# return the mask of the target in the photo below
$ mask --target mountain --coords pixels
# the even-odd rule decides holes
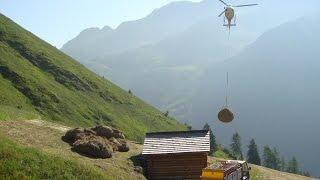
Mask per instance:
[[[230,56],[229,51],[234,53],[242,49],[237,47],[230,41],[225,41],[227,35],[225,29],[221,29],[218,22],[212,23],[215,18],[211,16],[191,26],[184,32],[169,38],[162,40],[155,44],[136,48],[119,53],[107,55],[101,58],[92,59],[91,61],[81,61],[84,65],[115,82],[125,89],[131,89],[137,96],[158,107],[163,110],[170,109],[177,104],[181,104],[193,94],[189,92],[190,86],[196,84],[200,75],[202,74],[207,64],[212,64],[220,61]],[[238,47],[243,47],[246,43],[239,41]],[[120,72],[127,72],[126,74]],[[173,110],[176,112],[179,110]]]
[[[182,32],[187,28],[204,17],[206,17],[214,11],[216,6],[212,6],[213,4],[217,4],[217,2],[196,3],[195,2],[184,2],[175,2],[156,10],[146,17],[142,19],[134,21],[125,22],[119,25],[116,29],[112,29],[107,26],[101,29],[97,28],[89,28],[83,31],[76,37],[68,42],[62,47],[62,51],[77,59],[84,60],[90,60],[96,57],[102,57],[107,54],[121,52],[130,49],[154,43],[172,35]]]
[[[0,15],[0,85],[0,114],[0,118],[5,119],[16,118],[20,119],[40,116],[48,120],[59,122],[75,126],[91,126],[97,124],[105,124],[113,126],[123,130],[127,136],[131,139],[142,141],[145,133],[149,131],[174,130],[185,129],[185,127],[172,118],[168,118],[161,112],[103,78],[86,69],[85,67],[58,50],[22,28],[3,15]]]
[[[288,157],[295,155],[300,159],[302,167],[319,176],[319,160],[320,145],[317,139],[320,135],[318,128],[320,124],[318,110],[320,102],[319,94],[320,86],[318,82],[320,65],[320,53],[318,44],[320,37],[318,33],[320,30],[319,15],[300,19],[277,27],[265,33],[255,42],[238,55],[221,63],[209,67],[203,75],[202,79],[194,93],[193,97],[188,103],[192,107],[185,116],[192,119],[192,124],[197,127],[201,127],[203,123],[210,122],[219,139],[225,144],[229,144],[232,132],[238,131],[243,138],[244,142],[248,142],[253,137],[262,145],[275,145]],[[224,105],[226,77],[226,72],[229,72],[230,84],[229,88],[230,108],[237,114],[234,122],[230,124],[222,124],[216,120],[219,109]]]
[[[76,37],[63,46],[62,51],[73,57],[90,69],[99,74],[106,77],[120,86],[125,89],[130,89],[139,97],[151,104],[163,110],[169,109],[173,112],[181,112],[185,110],[184,103],[192,94],[189,88],[197,83],[199,77],[203,72],[208,63],[212,64],[220,61],[235,54],[256,37],[256,33],[252,32],[246,28],[237,29],[233,30],[229,42],[227,29],[222,28],[221,19],[216,17],[220,10],[221,6],[220,2],[207,0],[198,3],[190,2],[175,2],[156,10],[145,18],[135,21],[125,22],[115,29],[105,28],[100,29],[96,28],[90,28],[82,32]],[[175,117],[183,117],[182,113],[179,115],[175,113]]]
[[[237,9],[237,27],[232,29],[229,37],[227,29],[222,26],[222,18],[217,18],[224,6],[218,1],[204,0],[200,2],[192,2],[184,1],[171,3],[153,11],[150,15],[138,20],[126,22],[114,29],[107,26],[101,29],[97,28],[89,28],[83,31],[76,37],[65,44],[61,50],[100,75],[106,77],[125,89],[131,89],[137,96],[163,110],[170,110],[178,118],[187,121],[184,114],[190,108],[186,101],[194,96],[192,88],[197,86],[197,82],[202,81],[200,77],[206,67],[234,56],[249,44],[253,42],[265,30],[287,21],[289,15],[293,19],[301,14],[288,8],[284,14],[282,6],[287,3],[273,0],[260,2],[258,7]],[[260,22],[253,25],[252,22]]]
[[[207,21],[207,25],[218,23],[219,29],[227,30],[221,27],[223,19],[217,17],[223,10],[223,4],[217,0],[203,0],[199,2],[182,1],[170,3],[163,7],[157,9],[145,17],[138,20],[124,22],[114,29],[107,26],[100,29],[96,27],[88,28],[82,31],[79,35],[63,45],[61,50],[69,55],[82,62],[86,61],[90,61],[95,58],[114,53],[120,53],[124,51],[156,43],[162,40],[179,34],[184,32],[191,26],[212,16],[211,21]],[[252,41],[251,36],[255,38],[266,30],[274,27],[280,24],[299,17],[304,16],[318,7],[319,2],[315,0],[310,0],[307,4],[299,1],[293,2],[288,0],[280,2],[276,0],[262,1],[264,0],[256,0],[255,3],[259,3],[259,6],[247,8],[236,9],[237,21],[237,28],[232,29],[232,36],[238,37],[238,30],[242,30],[246,29],[246,34],[240,33],[243,42],[248,43]],[[234,2],[225,0],[228,3],[241,4],[246,2]],[[239,42],[234,39],[233,43],[235,45]],[[215,31],[209,34],[214,35]],[[290,3],[290,8],[286,7]]]

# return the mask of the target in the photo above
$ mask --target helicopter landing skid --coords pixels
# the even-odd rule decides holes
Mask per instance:
[[[222,26],[236,26],[236,24],[225,24]]]

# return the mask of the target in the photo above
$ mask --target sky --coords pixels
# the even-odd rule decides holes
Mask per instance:
[[[63,44],[75,37],[83,30],[90,27],[97,27],[101,28],[107,25],[115,29],[120,23],[126,21],[140,19],[151,13],[154,9],[159,8],[171,2],[180,0],[76,0],[0,0],[0,12],[13,20],[26,29],[58,48],[61,48]],[[268,6],[268,12],[267,16],[275,14],[284,16],[278,18],[285,18],[283,21],[300,16],[309,12],[320,9],[320,0],[314,0],[301,1],[284,0],[233,0],[238,3],[250,2],[256,2],[262,5]],[[202,0],[188,0],[191,1],[198,2]]]
[[[155,9],[177,0],[76,0],[0,0],[0,12],[13,20],[28,30],[55,46],[59,48],[65,43],[77,35],[84,29],[91,27],[102,27],[106,25],[115,28],[122,22],[132,20],[140,19],[149,14]],[[199,2],[201,0],[192,0],[195,2]]]

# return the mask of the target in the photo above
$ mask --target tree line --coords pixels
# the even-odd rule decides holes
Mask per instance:
[[[288,161],[285,160],[284,156],[280,156],[279,150],[275,147],[271,148],[271,147],[267,145],[263,147],[262,158],[261,158],[258,147],[254,139],[251,139],[248,145],[248,150],[245,157],[244,157],[242,149],[241,136],[237,132],[233,134],[231,141],[230,149],[224,148],[225,153],[229,154],[230,157],[237,160],[245,160],[249,163],[261,166],[284,172],[295,173],[293,174],[298,174],[310,177],[310,173],[308,171],[302,172],[299,167],[299,163],[296,157],[293,157]],[[217,150],[219,145],[217,144],[215,135],[213,133],[208,123],[206,123],[202,129],[210,131],[210,140],[211,138],[210,146],[210,150],[209,155],[213,155]]]

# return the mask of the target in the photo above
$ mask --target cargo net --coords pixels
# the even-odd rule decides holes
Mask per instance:
[[[238,167],[238,164],[230,163],[222,162],[218,162],[214,164],[213,164],[206,169],[219,170],[225,171],[223,172],[226,173],[231,172],[233,171],[237,169],[238,169],[239,165]]]

